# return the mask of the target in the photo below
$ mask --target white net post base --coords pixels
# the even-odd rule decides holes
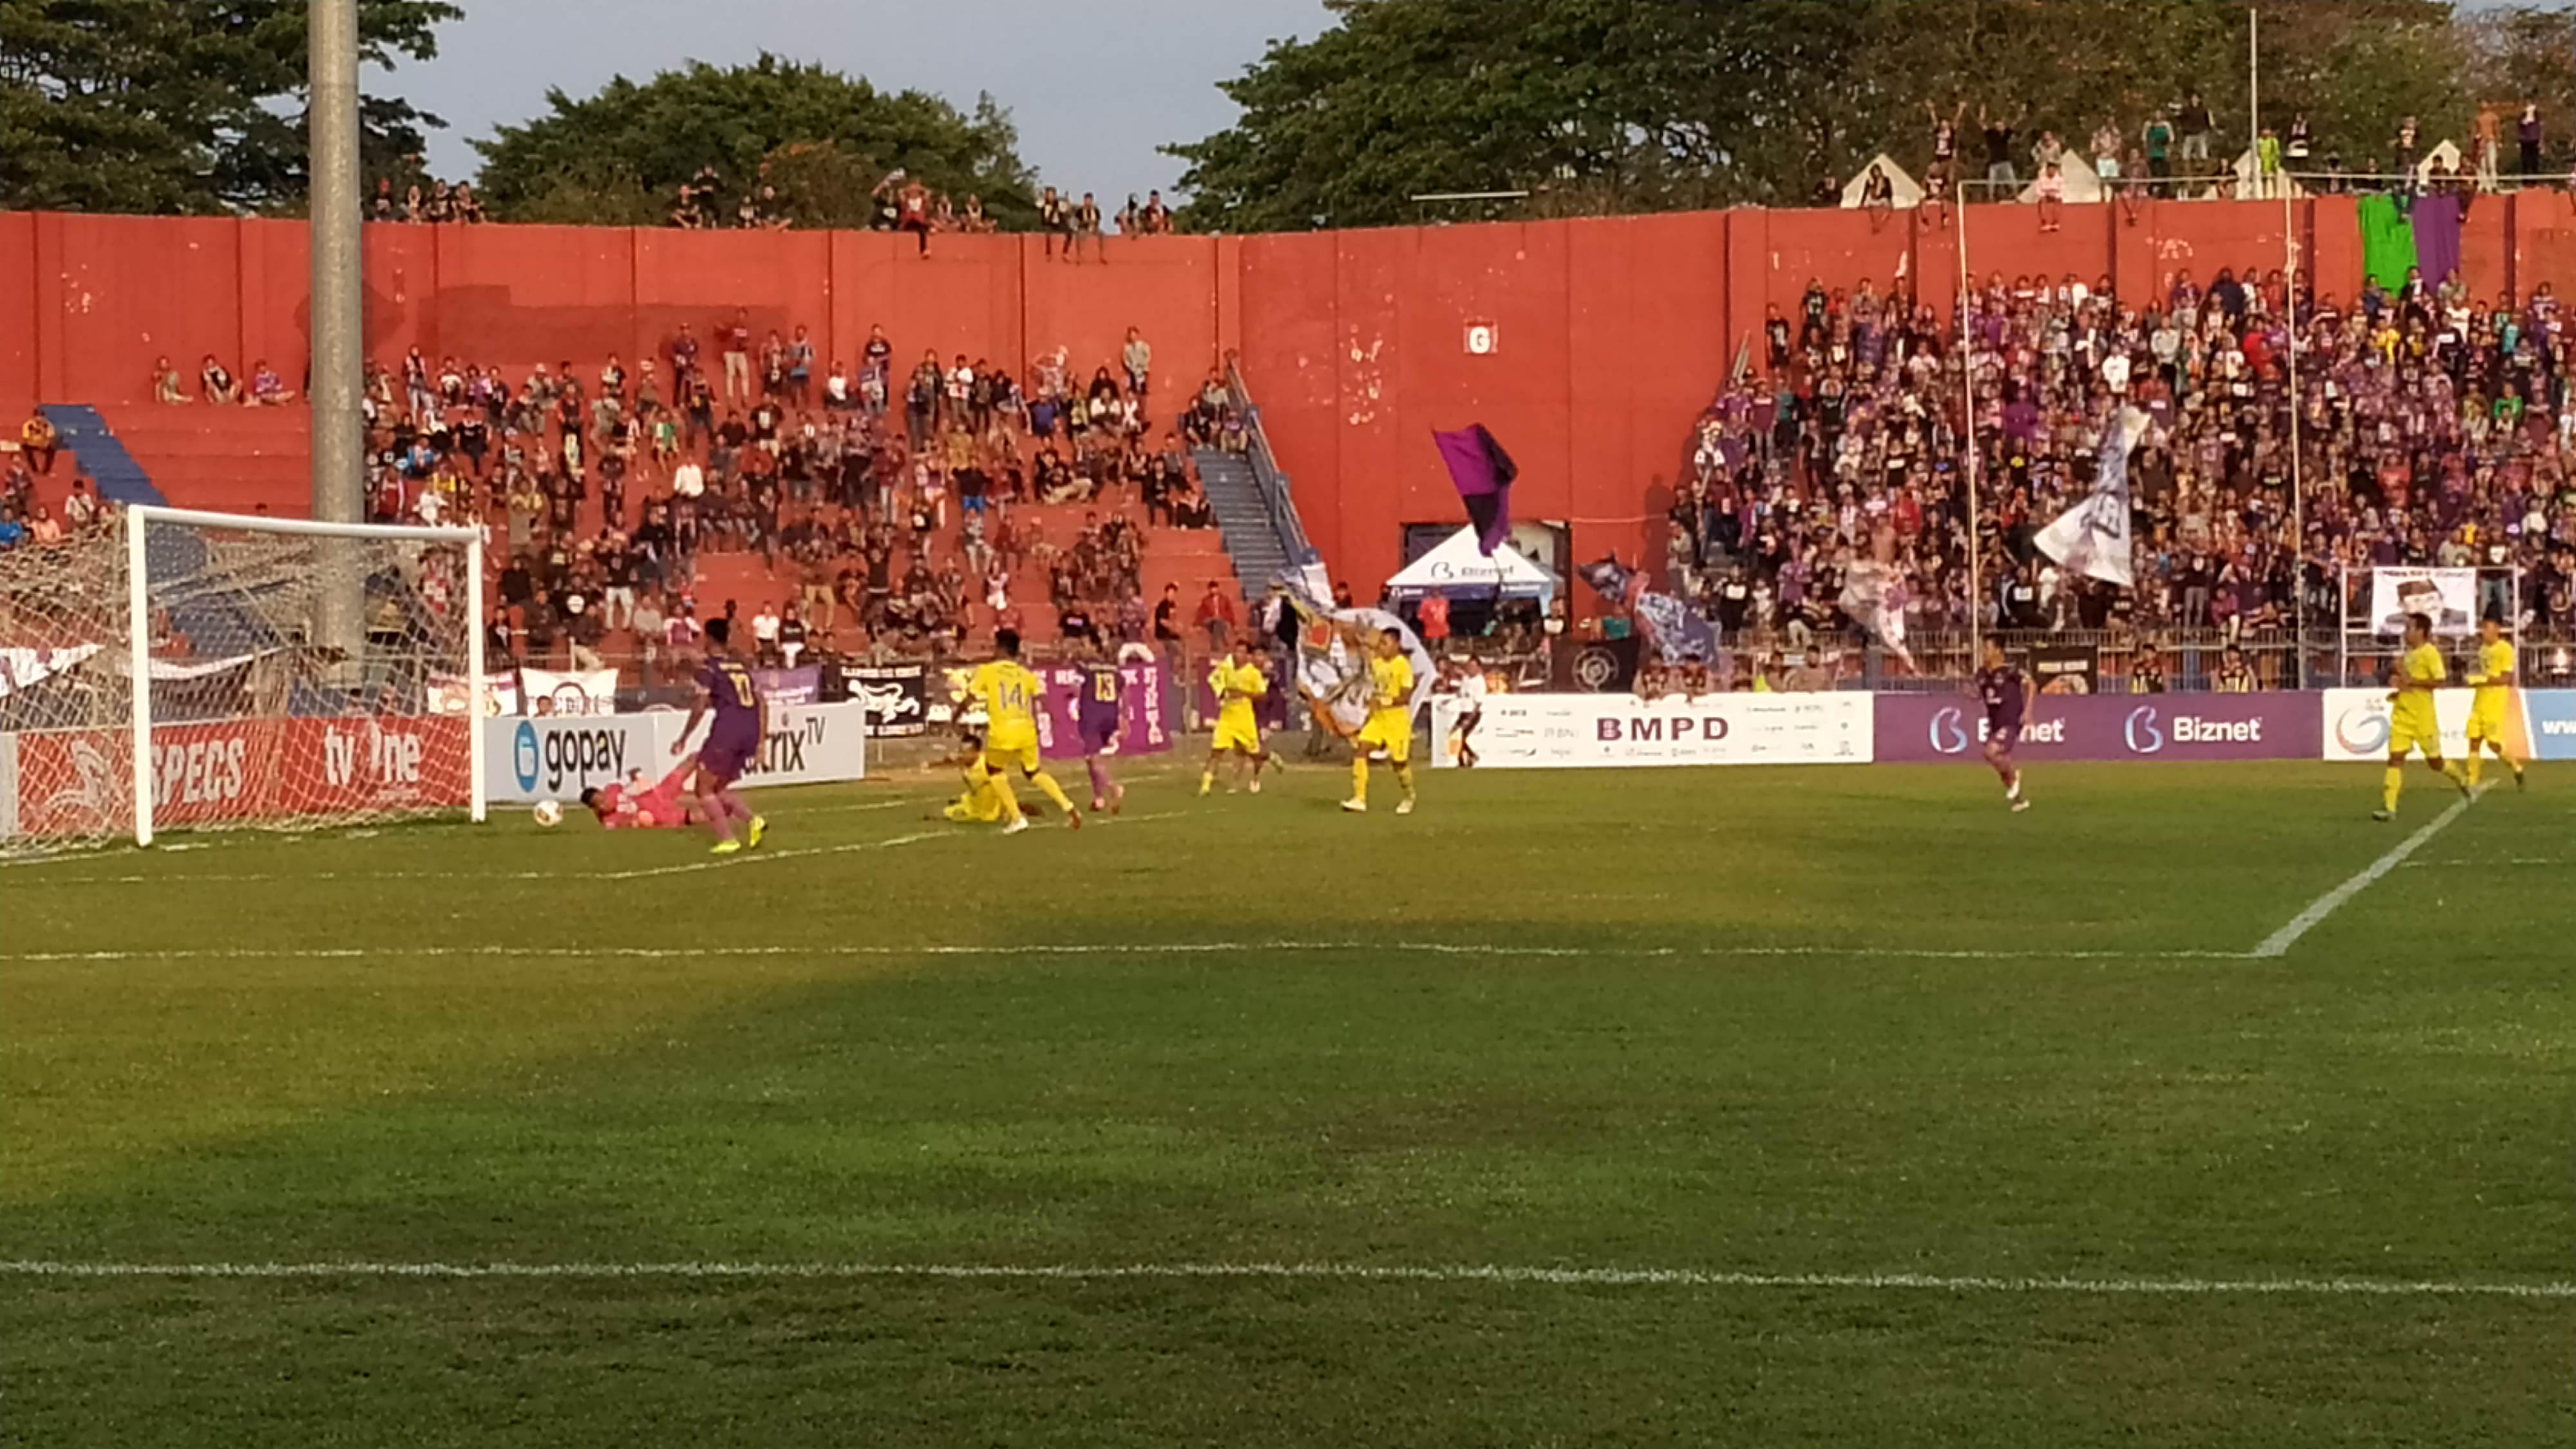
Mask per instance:
[[[0,556],[0,848],[39,850],[128,838],[145,845],[167,831],[237,828],[308,829],[357,826],[446,814],[482,819],[481,721],[469,713],[441,713],[433,706],[456,697],[455,681],[481,678],[480,536],[472,530],[343,525],[137,507],[124,509],[115,528],[49,548],[21,548]]]

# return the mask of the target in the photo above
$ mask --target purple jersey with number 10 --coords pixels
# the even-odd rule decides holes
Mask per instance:
[[[735,660],[711,658],[698,671],[697,682],[708,691],[713,715],[706,743],[700,751],[700,765],[724,780],[740,777],[760,747],[758,687],[747,668]]]
[[[1117,665],[1092,661],[1083,666],[1084,675],[1077,707],[1078,731],[1086,753],[1099,753],[1116,739],[1120,728],[1120,708],[1121,678]]]

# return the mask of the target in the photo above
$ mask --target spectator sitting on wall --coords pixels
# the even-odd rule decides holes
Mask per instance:
[[[190,400],[185,388],[182,375],[167,355],[156,358],[153,370],[154,401],[166,405],[183,404]]]
[[[204,401],[215,404],[238,405],[243,401],[240,386],[213,354],[207,354],[201,369],[201,396]]]

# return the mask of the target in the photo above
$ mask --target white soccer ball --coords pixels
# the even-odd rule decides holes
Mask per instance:
[[[539,827],[550,828],[560,824],[563,818],[563,811],[561,805],[553,800],[537,802],[532,813],[535,822]]]

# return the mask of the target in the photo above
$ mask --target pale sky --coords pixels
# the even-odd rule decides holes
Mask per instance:
[[[480,162],[466,141],[541,112],[549,86],[586,97],[619,73],[639,82],[694,59],[717,64],[749,63],[763,50],[863,77],[882,90],[919,89],[944,96],[964,111],[984,89],[1013,112],[1023,155],[1048,183],[1113,199],[1159,185],[1170,195],[1182,167],[1154,149],[1162,143],[1197,139],[1232,122],[1236,108],[1213,86],[1259,58],[1268,38],[1310,37],[1331,24],[1321,0],[1083,0],[1070,4],[1020,0],[461,0],[465,18],[440,28],[438,59],[366,76],[370,91],[399,93],[450,123],[429,140],[430,169],[441,178],[469,178]]]

